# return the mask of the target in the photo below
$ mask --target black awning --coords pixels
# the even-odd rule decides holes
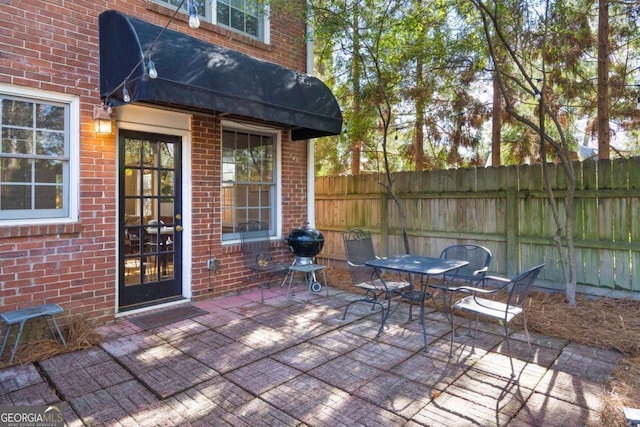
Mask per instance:
[[[116,11],[105,11],[99,15],[100,59],[100,95],[114,106],[124,105],[122,92],[125,85],[133,102],[172,106],[198,111],[226,113],[248,117],[285,125],[291,127],[292,139],[297,140],[340,134],[342,125],[342,115],[337,101],[326,85],[317,78],[271,63],[167,29],[151,24]],[[158,72],[157,79],[150,79],[146,72],[147,65],[145,55],[152,46],[150,55]]]

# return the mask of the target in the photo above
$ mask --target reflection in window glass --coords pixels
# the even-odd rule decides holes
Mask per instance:
[[[1,137],[0,152],[0,219],[60,218],[69,216],[69,201],[66,196],[69,191],[69,108],[68,104],[58,104],[7,96],[0,94],[0,133]]]
[[[265,39],[264,29],[268,24],[268,17],[264,6],[268,3],[261,0],[218,0],[210,2],[206,2],[202,0],[195,0],[195,5],[201,20],[209,21],[215,24],[229,28],[233,30],[268,43]],[[186,14],[187,12],[188,2],[180,0],[153,0],[158,3],[167,5],[173,9],[182,4],[181,11]]]
[[[238,225],[248,221],[259,221],[269,223],[272,232],[275,236],[275,220],[277,212],[275,204],[276,196],[276,181],[273,160],[276,147],[273,136],[232,130],[224,130],[223,135],[222,178],[221,198],[222,206],[223,239],[227,240],[238,238]]]

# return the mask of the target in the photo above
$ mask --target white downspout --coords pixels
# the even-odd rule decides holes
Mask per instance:
[[[312,228],[315,228],[315,175],[314,166],[315,162],[314,145],[313,139],[309,139],[307,142],[307,220]],[[307,4],[308,10],[306,29],[306,44],[307,74],[312,75],[314,74],[314,31],[311,22],[311,5]]]

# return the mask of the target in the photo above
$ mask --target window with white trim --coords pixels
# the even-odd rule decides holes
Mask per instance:
[[[277,203],[276,142],[276,136],[269,134],[250,132],[243,130],[223,129],[222,158],[222,183],[221,190],[222,240],[233,240],[239,238],[239,225],[249,221],[259,221],[268,224],[272,236],[276,234],[276,221],[278,213]]]
[[[265,43],[269,44],[269,35],[268,30],[269,26],[268,9],[264,2],[260,0],[194,0],[199,16],[206,21],[259,40]],[[158,3],[168,5],[173,8],[178,7],[183,2],[181,9],[184,13],[188,13],[188,2],[180,0],[153,0]]]
[[[78,101],[63,95],[57,96],[32,90],[0,86],[0,221],[7,220],[17,221],[40,220],[56,221],[76,219],[74,196],[78,194],[73,186],[77,186],[77,165],[71,166],[75,151],[71,146],[72,111],[77,114]],[[74,127],[77,129],[78,118]]]

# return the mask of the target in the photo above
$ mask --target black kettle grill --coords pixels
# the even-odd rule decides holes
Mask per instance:
[[[296,257],[295,264],[309,264],[313,263],[313,258],[319,254],[324,245],[324,235],[319,231],[310,227],[308,222],[305,222],[303,226],[300,228],[293,229],[284,240]]]

